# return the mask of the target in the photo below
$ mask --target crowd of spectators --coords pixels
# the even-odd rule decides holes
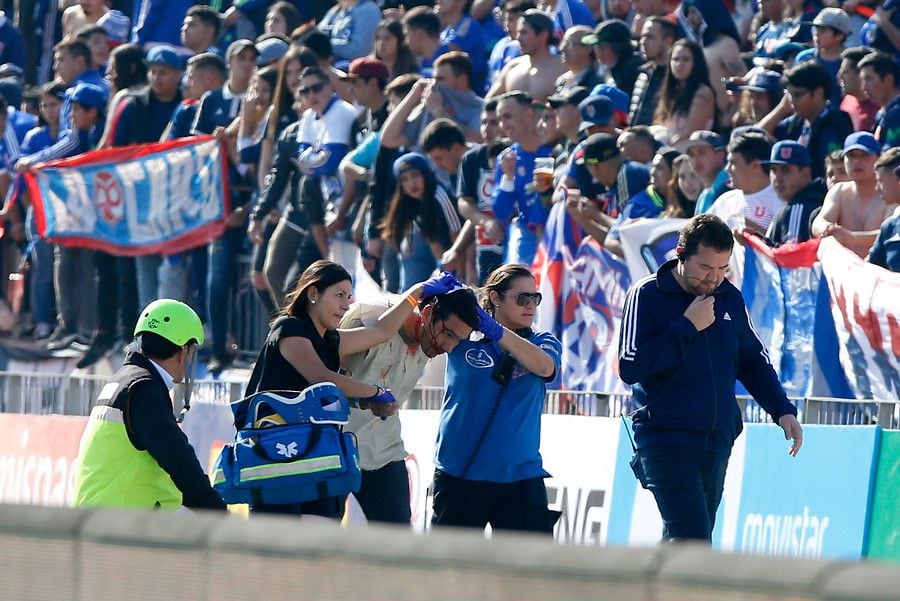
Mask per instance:
[[[316,260],[328,257],[335,239],[358,244],[366,271],[388,291],[398,291],[444,267],[469,284],[482,284],[487,274],[504,262],[532,263],[553,205],[561,204],[574,229],[621,255],[618,230],[631,220],[718,214],[742,243],[749,232],[776,246],[829,236],[884,269],[900,270],[900,66],[900,13],[894,0],[497,0],[374,0],[213,1],[209,6],[176,0],[138,0],[133,7],[95,0],[51,2],[29,16],[33,43],[26,44],[19,28],[25,16],[0,16],[0,122],[6,246],[27,249],[29,334],[52,350],[73,346],[84,351],[78,367],[87,367],[132,336],[138,308],[159,297],[182,299],[197,309],[209,331],[209,370],[216,374],[233,362],[234,302],[241,255],[250,255],[250,281],[265,311],[274,312],[300,273]],[[130,258],[56,245],[39,237],[31,205],[16,176],[47,161],[97,149],[196,135],[214,134],[227,142],[232,209],[219,240],[183,253]]]

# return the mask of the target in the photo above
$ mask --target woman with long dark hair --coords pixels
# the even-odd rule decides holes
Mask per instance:
[[[688,155],[682,154],[673,160],[669,184],[670,194],[667,198],[667,205],[664,213],[666,217],[683,218],[689,218],[693,216],[697,200],[704,186],[699,177],[693,169]]]
[[[436,451],[432,524],[436,526],[460,526],[483,529],[489,522],[494,530],[515,530],[550,534],[558,514],[547,509],[547,495],[544,479],[550,475],[544,470],[540,453],[540,428],[547,384],[554,379],[560,366],[561,344],[551,333],[531,331],[537,307],[541,301],[531,269],[523,264],[508,264],[495,269],[486,280],[481,301],[479,330],[485,335],[481,341],[461,341],[448,355],[446,390],[441,411]]]
[[[319,382],[332,382],[349,398],[359,399],[358,406],[380,416],[391,416],[397,409],[393,394],[376,385],[360,382],[340,373],[341,358],[370,349],[390,339],[400,328],[422,298],[443,294],[462,285],[449,274],[410,287],[402,300],[383,313],[375,324],[368,327],[342,329],[338,327],[352,300],[352,283],[350,274],[339,264],[324,259],[311,264],[302,274],[272,323],[251,375],[246,392],[247,396],[264,391],[287,390],[299,391]],[[250,511],[261,513],[308,514],[336,517],[342,516],[345,497],[326,497],[310,502],[281,505],[254,505]]]
[[[717,122],[717,111],[714,92],[710,83],[707,65],[702,49],[696,42],[680,39],[673,45],[660,92],[658,104],[654,118],[654,124],[663,126],[668,132],[670,144],[677,147],[679,142],[686,142],[692,132],[699,130],[714,130]]]
[[[461,228],[460,219],[455,206],[447,190],[440,184],[428,159],[423,155],[416,153],[408,153],[395,160],[393,167],[397,188],[382,225],[383,239],[400,251],[400,289],[406,288],[413,282],[425,280],[435,270],[444,252],[449,249]]]
[[[386,19],[380,22],[375,32],[375,41],[372,55],[386,64],[390,74],[389,81],[402,74],[419,72],[415,58],[407,44],[402,25],[399,21]]]

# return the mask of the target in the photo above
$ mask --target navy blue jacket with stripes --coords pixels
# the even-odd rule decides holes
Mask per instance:
[[[619,366],[621,379],[631,385],[637,409],[632,418],[637,448],[671,444],[692,446],[711,451],[728,453],[742,429],[742,418],[735,396],[735,384],[738,379],[756,400],[776,421],[784,414],[796,414],[796,409],[788,400],[763,346],[750,321],[742,295],[727,279],[713,292],[715,322],[699,333],[684,313],[695,297],[680,286],[672,273],[678,260],[671,260],[660,267],[657,273],[638,281],[629,289],[626,299],[619,344]]]

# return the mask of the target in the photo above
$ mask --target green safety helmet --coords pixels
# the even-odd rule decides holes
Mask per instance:
[[[134,333],[135,337],[144,332],[152,332],[173,343],[180,347],[185,345],[193,339],[200,345],[204,342],[203,326],[199,317],[193,309],[183,302],[171,299],[159,299],[149,304],[140,314]]]

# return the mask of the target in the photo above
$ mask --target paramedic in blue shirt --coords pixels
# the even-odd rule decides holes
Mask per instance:
[[[537,127],[538,117],[531,95],[520,91],[512,91],[498,97],[497,112],[501,129],[508,137],[512,143],[509,148],[498,156],[494,179],[496,183],[492,196],[494,214],[502,224],[511,221],[507,238],[507,262],[531,264],[550,209],[543,204],[537,192],[532,185],[535,159],[539,157],[551,157],[552,147],[543,144]]]
[[[725,279],[734,243],[730,228],[715,215],[704,214],[693,217],[680,231],[676,258],[664,263],[657,272],[633,284],[626,296],[619,346],[619,367],[622,380],[631,385],[637,409],[633,415],[634,440],[637,447],[637,474],[643,469],[643,484],[653,493],[663,520],[664,541],[703,540],[710,542],[723,489],[727,464],[733,444],[742,429],[741,412],[735,398],[735,380],[739,380],[793,442],[788,452],[794,457],[799,452],[803,438],[795,407],[789,402],[749,317],[740,291]]]
[[[432,524],[436,526],[456,526],[483,529],[489,522],[494,530],[514,530],[551,534],[558,514],[547,509],[547,494],[544,481],[549,475],[543,468],[540,452],[540,428],[547,383],[554,379],[560,367],[561,343],[551,333],[530,331],[540,298],[530,267],[520,264],[508,264],[495,269],[486,281],[481,301],[479,329],[485,338],[478,341],[463,340],[449,353],[446,380],[447,387],[441,412],[436,449]]]

